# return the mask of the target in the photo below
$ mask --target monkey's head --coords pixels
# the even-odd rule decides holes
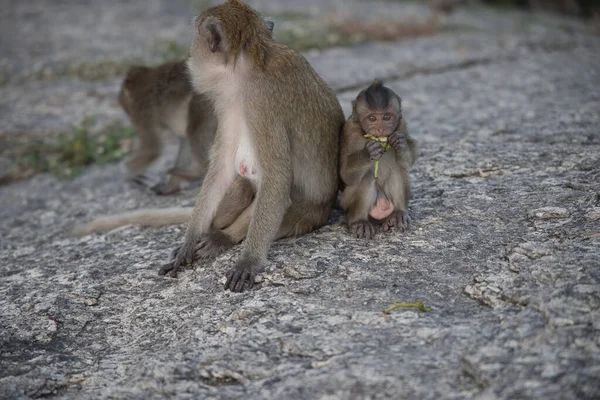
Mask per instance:
[[[402,117],[401,104],[401,98],[389,88],[385,87],[381,81],[375,80],[368,88],[361,91],[353,103],[353,117],[355,121],[359,123],[365,134],[368,134],[379,137],[385,137],[391,135],[396,129]]]
[[[239,0],[229,0],[223,4],[209,8],[196,18],[194,39],[190,51],[190,57],[188,64],[194,80],[202,81],[201,77],[211,73],[211,69],[227,66],[235,67],[237,61],[242,53],[252,63],[260,67],[264,64],[266,56],[268,42],[272,40],[272,34],[275,22],[264,19],[259,13]],[[198,82],[201,90],[203,84]]]

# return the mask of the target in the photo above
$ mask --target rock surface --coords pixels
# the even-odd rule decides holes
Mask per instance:
[[[380,77],[403,97],[405,118],[424,152],[413,169],[412,229],[408,234],[381,233],[370,243],[350,238],[337,211],[330,224],[307,236],[275,242],[258,289],[238,295],[223,291],[224,274],[240,253],[239,248],[170,279],[157,277],[158,268],[184,233],[184,225],[155,230],[128,226],[106,234],[74,239],[65,234],[74,223],[125,210],[193,204],[194,189],[163,199],[121,182],[119,166],[95,166],[73,181],[61,181],[47,174],[0,188],[0,398],[182,398],[365,399],[385,398],[442,399],[592,399],[600,397],[600,78],[600,40],[578,21],[465,8],[450,18],[472,27],[417,39],[308,52],[306,56],[322,76],[336,88],[346,112],[353,96],[375,76]],[[151,38],[187,35],[192,12],[187,1],[53,2],[39,0],[2,5],[0,50],[6,81],[0,88],[0,129],[9,135],[65,127],[87,114],[123,118],[115,102],[119,79],[88,81],[77,78],[18,80],[21,73],[38,65],[74,62],[82,58],[141,53],[151,45]],[[419,10],[414,3],[370,2],[369,12],[385,14]],[[314,11],[316,2],[281,1],[252,3],[275,11],[299,6]],[[421,300],[432,310],[398,309],[385,316],[381,311],[394,303]],[[354,1],[342,5],[345,12],[363,12],[366,2]],[[323,8],[336,8],[338,1],[320,2]]]

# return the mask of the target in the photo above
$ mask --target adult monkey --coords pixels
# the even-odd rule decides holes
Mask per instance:
[[[120,104],[138,133],[139,143],[132,153],[126,164],[130,172],[130,179],[147,186],[150,180],[143,172],[161,155],[163,148],[161,131],[166,130],[179,139],[179,148],[174,167],[168,171],[168,179],[150,188],[158,194],[170,194],[179,191],[182,181],[196,181],[204,178],[208,165],[208,152],[213,140],[216,129],[217,121],[210,104],[204,96],[194,93],[187,65],[187,58],[151,67],[140,65],[130,67],[121,85],[118,99]],[[274,22],[266,19],[263,23],[271,36],[274,28]]]
[[[173,252],[173,259],[158,273],[176,275],[182,265],[191,264],[196,256],[200,258],[212,256],[245,238],[243,253],[233,268],[228,271],[225,287],[233,291],[243,291],[246,283],[251,287],[260,264],[265,261],[271,242],[278,238],[305,234],[325,224],[335,202],[338,188],[338,163],[339,135],[344,122],[344,114],[334,92],[317,74],[302,55],[271,38],[259,14],[240,0],[230,0],[225,3],[208,9],[197,18],[188,66],[195,90],[212,100],[218,120],[218,128],[210,156],[209,168],[199,193],[186,233],[184,243]],[[253,187],[257,194],[245,204],[240,187]]]

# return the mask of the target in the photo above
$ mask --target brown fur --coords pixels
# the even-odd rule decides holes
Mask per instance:
[[[161,146],[159,127],[166,126],[180,135],[186,135],[188,143],[184,141],[180,148],[176,165],[168,173],[172,176],[165,186],[159,188],[162,194],[171,193],[179,189],[179,178],[186,180],[200,179],[207,167],[208,150],[211,146],[217,121],[206,96],[194,93],[191,85],[189,72],[185,61],[164,64],[155,68],[140,66],[132,67],[123,82],[119,96],[120,103],[130,117],[140,136],[141,145],[130,158],[130,166],[133,170],[142,171],[160,154]],[[130,224],[143,225],[156,227],[160,226],[183,223],[182,216],[190,216],[191,209],[186,208],[150,209],[127,212],[114,216],[99,218],[87,224],[76,227],[71,233],[78,236],[106,231]],[[237,209],[254,196],[254,189],[245,184],[240,184],[238,189],[234,184],[231,192],[219,205],[218,215],[214,220],[219,224],[226,220],[231,220],[233,215],[242,211]],[[268,38],[272,38],[274,21],[263,20],[263,32]],[[173,110],[189,110],[184,118],[173,118]],[[192,152],[198,163],[198,169],[190,168],[193,163]],[[236,237],[240,236],[240,225],[230,224],[239,229],[234,232],[230,229]],[[181,124],[185,124],[183,128],[177,129]],[[190,108],[185,108],[188,101]],[[236,243],[242,240],[242,235]]]
[[[227,289],[241,291],[246,283],[252,284],[258,267],[266,258],[271,242],[280,237],[305,234],[325,224],[336,199],[338,180],[337,174],[339,133],[344,121],[343,112],[332,89],[318,76],[302,55],[284,45],[274,42],[265,29],[257,12],[239,1],[232,0],[207,10],[196,21],[196,34],[190,53],[189,67],[195,89],[209,97],[214,103],[220,125],[211,152],[209,169],[203,183],[186,234],[184,243],[176,252],[174,259],[159,272],[175,275],[180,267],[193,261],[199,246],[210,247],[214,241],[211,229],[221,203],[228,200],[228,189],[238,174],[238,164],[258,165],[257,175],[253,177],[257,192],[252,202],[230,226],[236,235],[245,236],[244,250],[235,267],[228,272]],[[228,227],[220,231],[227,235]]]
[[[122,84],[119,96],[119,102],[129,117],[139,136],[139,144],[128,160],[127,166],[134,178],[143,174],[147,167],[161,155],[163,146],[161,135],[163,130],[167,130],[180,138],[179,150],[174,167],[170,171],[169,179],[166,184],[155,187],[155,191],[160,194],[169,194],[178,191],[183,180],[193,181],[202,179],[208,166],[208,154],[216,129],[217,121],[211,106],[205,97],[193,93],[185,60],[163,64],[155,67],[137,66],[130,68]]]
[[[176,208],[158,209],[148,209],[138,210],[114,216],[99,218],[87,224],[81,225],[76,227],[72,230],[71,234],[75,236],[83,236],[97,232],[107,232],[122,226],[129,225],[142,225],[152,227],[158,227],[166,225],[186,223],[189,219],[193,209],[190,207],[174,207]]]
[[[396,226],[402,230],[408,228],[408,205],[410,194],[410,183],[408,170],[416,160],[418,152],[417,142],[408,135],[407,123],[401,117],[385,134],[391,144],[393,135],[403,134],[407,142],[400,148],[392,148],[385,153],[381,152],[375,155],[375,159],[379,159],[378,178],[374,178],[374,157],[370,152],[370,148],[381,149],[380,143],[364,138],[365,130],[361,124],[364,119],[365,113],[371,111],[362,97],[364,90],[353,104],[353,113],[344,126],[341,142],[340,173],[343,189],[340,205],[345,212],[348,224],[353,234],[360,238],[372,238],[375,232],[369,214],[379,196],[392,203],[394,210],[383,222],[384,231]],[[390,103],[397,107],[396,113],[401,116],[400,97],[397,101]]]

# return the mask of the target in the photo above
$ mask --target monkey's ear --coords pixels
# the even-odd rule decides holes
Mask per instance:
[[[352,100],[351,102],[351,106],[352,110],[351,113],[351,117],[356,121],[358,121],[358,119],[356,107],[357,102],[356,100]]]
[[[212,53],[215,53],[219,48],[221,44],[222,40],[222,36],[220,26],[213,23],[211,23],[206,26],[210,33],[208,39],[208,44],[210,49]]]
[[[271,37],[272,39],[273,31],[275,23],[274,21],[269,19],[265,19],[264,21],[268,32],[270,38]]]

